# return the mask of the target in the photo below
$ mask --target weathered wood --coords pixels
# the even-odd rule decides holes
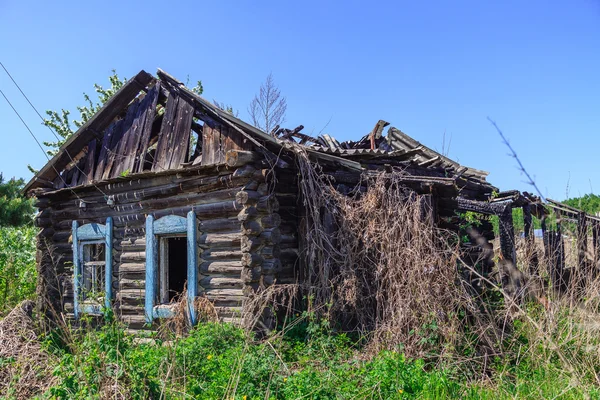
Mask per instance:
[[[237,217],[238,221],[240,221],[240,222],[249,220],[254,219],[259,215],[258,211],[255,207],[249,206],[251,207],[244,207],[240,212]]]
[[[249,252],[254,251],[260,247],[263,244],[263,240],[261,238],[249,236],[245,235],[241,237],[240,246],[241,251],[245,252]]]
[[[137,147],[135,159],[133,166],[131,167],[131,171],[136,172],[143,172],[146,154],[149,146],[150,138],[154,123],[156,113],[156,109],[160,92],[160,82],[157,82],[155,86],[149,91],[147,97],[151,99],[147,107],[143,127],[139,128],[140,135]]]
[[[225,233],[214,233],[204,234],[200,236],[199,240],[199,244],[204,247],[209,247],[212,249],[225,248],[229,248],[240,245],[242,237],[243,237],[240,231],[235,232]]]
[[[119,91],[106,102],[101,109],[61,146],[59,153],[50,160],[36,175],[46,180],[54,180],[57,175],[57,171],[63,170],[71,161],[72,154],[76,152],[92,140],[97,132],[102,132],[114,119],[138,94],[141,87],[145,87],[153,81],[153,77],[144,71],[140,71],[136,76],[123,85]],[[26,186],[24,190],[27,192],[37,186],[35,176]]]
[[[241,225],[239,220],[230,218],[216,218],[218,219],[204,220],[199,220],[199,230],[204,233],[209,232],[222,232],[239,230]]]
[[[230,288],[241,289],[243,284],[240,276],[235,278],[231,277],[213,276],[209,276],[201,279],[200,284],[203,288],[209,289],[219,289]]]
[[[200,265],[200,272],[205,275],[212,274],[234,275],[239,276],[243,267],[240,260],[236,261],[221,261],[205,262]]]
[[[512,207],[507,206],[499,217],[500,243],[501,248],[501,252],[505,260],[512,262],[516,267],[516,249],[514,235],[514,230],[512,216]]]
[[[274,196],[264,196],[259,199],[256,205],[257,210],[262,213],[276,213],[279,209],[280,205],[278,199]]]
[[[250,151],[234,150],[229,150],[225,155],[225,163],[230,167],[238,167],[243,165],[252,163],[258,161],[263,158],[259,153]]]
[[[226,260],[230,260],[234,261],[242,259],[242,252],[239,245],[227,248],[208,249],[201,253],[200,257],[203,261]]]
[[[260,235],[263,230],[263,228],[261,224],[257,221],[253,220],[248,220],[250,221],[244,221],[242,224],[242,228],[241,230],[244,235],[249,236],[255,236]]]
[[[504,214],[507,208],[511,205],[507,203],[492,203],[467,199],[460,197],[453,201],[447,202],[446,206],[455,209],[474,212],[489,215],[496,215],[500,216]]]
[[[524,232],[525,238],[527,245],[527,249],[529,260],[529,269],[531,275],[539,275],[539,259],[535,243],[535,238],[532,220],[531,206],[529,204],[525,204],[522,209],[523,209],[524,223]]]
[[[245,267],[253,267],[258,266],[262,264],[264,260],[262,256],[256,253],[249,253],[247,252],[242,254],[241,259],[241,264]]]
[[[263,263],[262,264],[262,271],[263,275],[275,275],[281,270],[282,266],[281,262],[280,260],[275,258],[276,259],[265,259]]]
[[[237,193],[236,194],[235,198],[238,203],[243,205],[250,204],[255,204],[261,199],[261,195],[257,192],[255,191],[248,191],[244,190]],[[267,201],[266,199],[263,201]]]
[[[281,218],[279,214],[274,213],[261,217],[260,221],[261,225],[265,228],[275,228],[280,226],[281,224]]]
[[[261,267],[252,267],[250,268],[244,268],[241,272],[241,280],[245,283],[259,282],[262,274],[262,270]]]
[[[271,244],[279,244],[281,240],[281,234],[278,228],[269,228],[271,229],[266,229],[260,234],[260,238],[262,238],[266,243]]]
[[[117,128],[113,133],[109,150],[107,157],[107,161],[102,176],[103,180],[120,175],[115,172],[118,170],[121,162],[128,152],[125,141],[122,140],[126,132],[130,130],[138,110],[140,103],[139,98],[136,98],[129,106],[125,118],[118,123]]]
[[[271,245],[269,246],[265,246],[261,248],[259,254],[265,259],[267,259],[280,258],[282,253],[281,252],[281,247],[278,245]]]
[[[587,251],[588,229],[586,214],[585,212],[581,212],[578,214],[577,233],[577,241],[578,261],[579,267],[582,273],[582,283],[584,286],[590,277],[591,272],[589,266],[586,255]]]

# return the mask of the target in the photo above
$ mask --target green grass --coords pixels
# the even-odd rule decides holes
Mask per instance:
[[[464,371],[450,365],[438,366],[421,359],[408,359],[399,351],[383,351],[370,358],[361,357],[364,351],[356,341],[343,334],[337,334],[325,329],[311,329],[311,324],[302,323],[299,327],[265,341],[255,341],[241,329],[227,324],[202,323],[189,336],[165,342],[138,343],[113,322],[97,330],[73,332],[70,345],[60,344],[57,334],[46,337],[45,347],[59,358],[53,372],[59,382],[44,394],[41,398],[74,399],[93,399],[109,393],[124,392],[129,398],[202,399],[445,399],[504,399],[521,398],[538,399],[559,398],[563,399],[600,398],[599,392],[593,381],[574,383],[556,358],[545,359],[544,348],[537,353],[511,354],[503,359],[496,359],[490,367],[490,379],[469,381]]]
[[[20,227],[0,227],[0,317],[9,312],[15,305],[25,299],[34,298],[36,287],[37,273],[35,265],[35,240],[36,228],[25,226]]]

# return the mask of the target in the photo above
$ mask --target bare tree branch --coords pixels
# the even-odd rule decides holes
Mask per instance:
[[[270,132],[272,128],[278,125],[282,125],[285,121],[285,116],[287,108],[286,98],[282,96],[280,91],[273,79],[272,72],[267,77],[265,82],[260,87],[259,92],[250,103],[248,110],[252,120],[253,125],[265,132]]]

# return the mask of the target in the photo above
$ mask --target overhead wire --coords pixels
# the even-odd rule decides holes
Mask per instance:
[[[40,142],[16,109],[7,97],[4,92],[0,88],[0,93],[21,121],[35,141],[49,162],[51,160]],[[58,170],[53,166],[53,168],[67,188],[68,186],[64,179],[60,174]],[[78,196],[76,192],[71,189],[72,193],[78,198],[81,202],[83,200]]]
[[[55,133],[51,127],[47,125],[45,120],[23,91],[7,69],[0,60],[0,65],[26,100],[42,121],[45,126],[47,127],[57,140],[60,140],[59,136]],[[66,148],[62,151],[64,151],[73,163],[74,167],[78,169],[80,173],[85,174],[85,172],[77,165],[77,163]],[[50,160],[46,152],[41,145],[31,130],[27,126],[27,128],[44,152],[49,162]],[[92,185],[107,199],[109,196],[92,181]],[[61,175],[61,179],[66,187],[68,185]],[[53,165],[53,168],[56,172],[59,177],[60,174]],[[15,112],[17,112],[10,102],[9,103]],[[8,100],[3,92],[3,95],[8,103]],[[23,119],[19,116],[24,124]]]

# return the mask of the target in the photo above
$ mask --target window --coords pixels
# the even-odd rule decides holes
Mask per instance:
[[[72,222],[73,254],[73,264],[74,314],[77,319],[81,313],[102,314],[102,305],[107,309],[111,308],[112,292],[112,218],[108,217],[105,225],[92,223],[79,226],[76,220]]]
[[[188,313],[191,323],[195,325],[196,319],[194,302],[197,292],[197,225],[195,213],[191,210],[185,218],[180,216],[170,215],[154,220],[153,216],[149,215],[146,220],[146,269],[145,292],[145,307],[146,321],[149,325],[156,318],[166,318],[174,316],[173,309],[167,305],[185,290],[187,285],[187,299]]]
[[[82,300],[91,299],[97,299],[101,296],[104,296],[105,286],[105,268],[106,264],[105,257],[105,243],[101,242],[91,243],[86,243],[84,242],[81,244],[82,248],[81,254],[82,276]]]
[[[167,304],[178,297],[184,290],[187,278],[187,240],[186,236],[178,236],[174,237],[164,237],[160,238],[159,256],[158,299],[158,304]]]

